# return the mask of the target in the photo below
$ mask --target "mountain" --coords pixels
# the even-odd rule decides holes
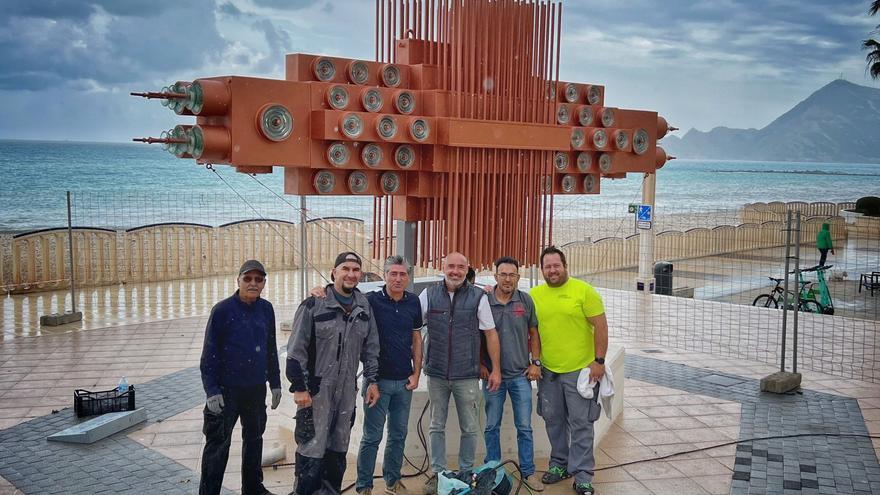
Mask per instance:
[[[691,128],[682,138],[671,136],[663,139],[662,145],[667,152],[680,158],[820,162],[880,163],[880,90],[858,85],[839,79],[823,87],[762,129],[737,129],[718,127],[706,133]]]

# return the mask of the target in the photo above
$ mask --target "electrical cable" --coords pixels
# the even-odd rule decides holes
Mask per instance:
[[[366,256],[339,237],[329,229],[319,224],[315,224],[322,230],[345,246],[351,251],[358,253],[365,262],[365,263],[381,272],[382,267],[372,262],[372,256]],[[248,174],[251,178],[279,199],[295,210],[299,211],[310,220],[316,220],[322,218],[313,216],[309,218],[309,210],[300,208],[292,204],[283,197],[260,181],[254,174]]]
[[[330,282],[315,265],[303,257],[300,251],[273,225],[253,206],[214,168],[212,164],[209,163],[204,166],[211,171],[242,201],[262,220],[289,246],[302,258],[304,262],[312,268],[325,282],[330,283]]]
[[[632,461],[596,468],[596,472],[643,463],[663,460],[678,456],[710,450],[731,445],[761,441],[795,438],[810,437],[862,438],[867,439],[880,439],[880,435],[837,433],[797,433],[799,434],[778,435],[741,439],[684,451],[676,452],[666,455]],[[523,484],[529,492],[543,492],[544,490],[533,487],[523,480],[521,471],[517,463],[511,458],[500,463],[495,469],[508,464],[513,464],[520,475],[520,485],[515,493],[519,493]],[[423,447],[427,450],[427,446],[423,439],[423,432],[421,428],[421,417],[420,415],[419,426],[420,438],[423,442]],[[407,478],[411,478],[425,473],[421,472],[401,476]],[[343,493],[353,488],[354,483],[342,489]],[[294,463],[276,465],[281,466],[293,465]],[[427,410],[427,402],[422,414]],[[543,473],[543,471],[536,471],[536,473]],[[382,477],[377,475],[374,479]]]
[[[808,437],[829,437],[852,438],[880,439],[880,435],[859,434],[837,433],[797,433],[799,434],[778,435],[759,437],[754,437],[747,439],[735,440],[719,444],[670,454],[646,459],[627,462],[595,469],[596,471],[607,470],[636,464],[646,462],[658,461],[677,456],[689,454],[742,443],[749,443],[759,441],[782,439]]]

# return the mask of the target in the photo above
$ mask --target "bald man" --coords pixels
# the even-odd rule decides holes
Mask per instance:
[[[446,470],[445,430],[450,395],[454,398],[461,430],[459,454],[459,469],[464,470],[472,469],[474,463],[476,444],[480,432],[478,407],[481,391],[479,383],[480,371],[480,333],[485,336],[492,369],[487,381],[489,391],[496,391],[501,383],[500,346],[491,309],[485,292],[465,281],[469,265],[466,256],[457,252],[451,252],[444,261],[444,281],[423,290],[419,297],[424,321],[427,325],[428,341],[424,370],[428,378],[428,388],[431,407],[430,440],[431,468],[435,475],[428,480],[425,487],[427,494],[436,494],[437,474]]]

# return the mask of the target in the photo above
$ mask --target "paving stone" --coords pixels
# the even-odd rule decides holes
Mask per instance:
[[[783,488],[785,489],[800,490],[801,488],[801,482],[797,480],[784,480],[783,484]]]
[[[802,487],[811,488],[818,488],[819,486],[818,482],[814,480],[804,479],[801,480],[801,485]]]

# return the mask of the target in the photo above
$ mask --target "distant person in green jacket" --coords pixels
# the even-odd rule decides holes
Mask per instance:
[[[835,253],[833,248],[831,235],[830,232],[830,225],[827,223],[823,223],[817,235],[816,242],[816,246],[820,253],[819,266],[825,266],[826,260],[829,250],[833,256]]]

